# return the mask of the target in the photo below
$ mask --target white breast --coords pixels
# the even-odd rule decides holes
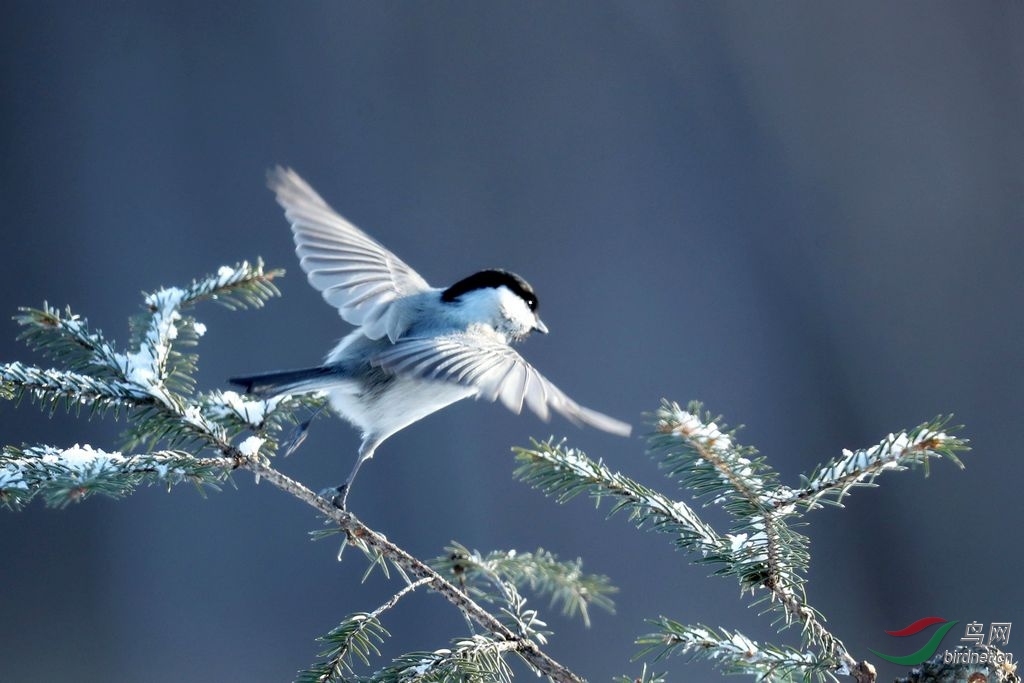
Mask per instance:
[[[329,392],[330,405],[342,416],[363,431],[364,435],[370,435],[383,439],[397,432],[411,424],[457,401],[475,395],[476,389],[459,385],[407,377],[397,377],[382,393],[369,399],[355,395],[353,391],[342,388]]]

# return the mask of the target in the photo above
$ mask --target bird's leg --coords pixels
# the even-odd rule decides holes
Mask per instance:
[[[370,437],[365,437],[360,447],[357,460],[345,483],[337,487],[332,502],[334,506],[342,510],[346,510],[346,502],[353,482],[362,464],[373,457],[376,448],[382,440]]]

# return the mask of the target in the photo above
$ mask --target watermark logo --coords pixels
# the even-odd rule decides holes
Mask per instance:
[[[923,647],[909,655],[901,656],[888,655],[873,649],[869,651],[881,658],[898,665],[913,666],[921,664],[935,655],[944,637],[959,621],[948,621],[939,617],[925,617],[914,622],[905,628],[895,631],[885,631],[888,635],[896,637],[905,637],[914,635],[936,624],[942,624]],[[995,650],[991,653],[985,649],[985,631],[984,624],[973,621],[966,625],[965,634],[960,640],[964,643],[972,645],[974,649],[967,649],[963,646],[953,650],[946,650],[943,655],[943,661],[948,664],[957,663],[976,664],[1012,662],[1013,658],[1012,653]],[[988,631],[988,647],[1008,646],[1011,622],[993,622]]]
[[[911,654],[903,656],[888,655],[872,649],[870,651],[879,657],[896,664],[908,666],[916,666],[926,661],[934,655],[946,634],[959,622],[955,621],[948,622],[944,619],[937,617],[925,617],[914,622],[905,628],[895,631],[885,631],[889,636],[904,637],[914,635],[935,624],[940,623],[945,624],[937,630],[922,648]]]

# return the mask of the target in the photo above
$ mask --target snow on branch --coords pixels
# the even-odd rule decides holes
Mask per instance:
[[[621,675],[613,679],[616,683],[669,683],[665,673],[661,672],[648,671],[646,663],[644,663],[640,675],[636,676]]]
[[[125,380],[145,390],[155,400],[171,407],[177,403],[174,391],[191,392],[194,386],[191,376],[195,369],[195,355],[182,353],[179,347],[193,345],[205,332],[206,327],[182,312],[189,307],[204,300],[215,301],[233,310],[248,307],[257,308],[279,293],[272,280],[283,271],[265,271],[261,259],[254,265],[244,261],[232,267],[223,265],[215,274],[194,280],[189,286],[162,288],[145,296],[144,313],[133,320],[133,342],[131,351],[115,354],[113,363]]]
[[[265,271],[261,261],[220,267],[216,273],[193,281],[187,288],[165,287],[145,296],[143,313],[132,320],[132,343],[123,352],[71,310],[60,311],[45,304],[42,309],[22,309],[16,319],[24,327],[20,338],[49,357],[60,360],[65,367],[46,369],[18,363],[0,364],[0,386],[16,399],[26,395],[54,411],[59,407],[103,413],[113,407],[118,418],[123,410],[130,419],[126,446],[153,450],[161,439],[170,447],[195,444],[211,446],[244,430],[255,430],[266,441],[288,421],[296,408],[317,403],[317,397],[258,399],[245,399],[233,392],[215,392],[193,399],[196,356],[181,350],[196,344],[206,327],[184,312],[189,306],[208,299],[232,308],[257,307],[278,293],[272,282],[282,271]]]
[[[9,446],[0,451],[0,503],[11,509],[20,509],[38,495],[51,507],[62,507],[95,494],[118,498],[130,494],[138,485],[162,483],[168,486],[187,481],[197,485],[215,487],[227,477],[234,464],[230,458],[198,459],[187,453],[178,451],[162,451],[128,456],[116,451],[109,452],[77,444],[64,450],[51,446],[36,446],[22,449]]]
[[[113,345],[106,341],[100,331],[94,331],[89,328],[88,321],[75,314],[67,307],[63,312],[44,303],[42,309],[20,308],[14,319],[22,328],[19,338],[48,357],[59,359],[67,368],[110,378],[122,378],[121,374],[115,371],[117,353]]]
[[[232,391],[215,390],[199,397],[202,415],[224,428],[231,434],[252,431],[268,437],[279,433],[284,426],[296,423],[296,413],[303,408],[320,408],[326,399],[323,393],[316,393],[301,395],[283,395],[270,398],[261,398],[242,395]]]
[[[874,486],[875,478],[887,471],[901,471],[919,466],[923,466],[927,477],[931,458],[946,459],[962,469],[964,465],[956,453],[969,450],[968,440],[948,433],[955,428],[948,425],[951,418],[946,416],[924,423],[911,430],[889,435],[875,446],[854,451],[844,449],[841,457],[831,460],[815,469],[810,476],[802,476],[802,485],[799,489],[790,491],[775,503],[781,507],[801,504],[811,510],[826,502],[839,504],[853,487]]]
[[[272,281],[285,273],[282,269],[265,271],[263,261],[258,258],[254,264],[244,261],[232,266],[221,266],[215,274],[195,280],[181,291],[182,305],[190,305],[206,300],[212,300],[232,310],[247,308],[260,308],[270,299],[281,294]]]
[[[53,411],[61,407],[129,418],[125,451],[146,446],[134,455],[80,445],[63,448],[42,445],[0,449],[0,505],[20,509],[38,495],[50,506],[63,506],[97,493],[120,498],[142,484],[193,482],[199,486],[215,486],[240,467],[311,506],[365,553],[373,566],[394,567],[408,584],[373,613],[350,616],[323,639],[331,645],[304,680],[440,680],[463,675],[483,680],[506,680],[512,675],[504,658],[514,653],[536,672],[560,683],[583,683],[578,676],[543,652],[545,625],[510,580],[500,579],[498,609],[492,614],[425,563],[412,556],[328,501],[269,465],[282,430],[300,409],[323,406],[323,396],[255,398],[228,391],[196,392],[193,379],[197,358],[181,349],[196,344],[207,328],[186,313],[190,305],[209,299],[234,308],[260,305],[277,292],[271,281],[280,271],[264,272],[262,262],[226,267],[183,288],[165,287],[145,296],[144,312],[133,320],[131,341],[123,351],[74,313],[51,308],[23,309],[17,319],[28,344],[64,366],[46,369],[20,363],[0,364],[0,399],[18,399],[26,396]],[[418,586],[428,586],[458,608],[470,623],[486,631],[457,641],[448,649],[402,656],[368,678],[347,676],[355,660],[367,662],[386,633],[377,617]],[[520,579],[558,597],[567,609],[585,610],[587,600],[603,605],[610,587],[579,573],[579,564],[565,563],[564,576],[558,577],[554,556],[536,558],[547,574],[530,576],[525,564],[516,565]],[[188,443],[191,453],[175,447]],[[214,457],[199,457],[205,449]]]
[[[637,644],[644,646],[641,655],[657,652],[660,657],[676,654],[712,661],[726,673],[755,675],[759,680],[770,681],[807,680],[836,681],[833,661],[821,659],[817,654],[791,648],[758,643],[737,631],[719,630],[702,625],[688,626],[667,618],[663,617],[652,622],[660,630],[638,638]]]
[[[724,505],[731,513],[742,516],[758,515],[771,504],[774,493],[778,486],[778,476],[754,448],[742,446],[736,441],[736,431],[719,424],[722,419],[704,411],[701,402],[691,402],[685,410],[676,403],[665,401],[655,415],[655,433],[648,439],[651,449],[669,476],[677,480],[698,497],[710,497],[713,502]]]
[[[408,683],[454,681],[476,681],[492,683],[511,683],[514,674],[505,659],[506,654],[519,652],[520,644],[516,641],[501,641],[488,636],[477,634],[472,636],[456,640],[451,647],[429,652],[413,652],[399,656],[388,666],[367,677],[346,680],[370,683]]]
[[[685,408],[665,401],[655,415],[649,450],[668,475],[707,504],[721,506],[731,517],[730,531],[722,537],[689,506],[629,479],[561,442],[534,442],[532,447],[517,449],[518,477],[562,503],[584,492],[599,500],[608,497],[615,501],[610,513],[626,510],[633,522],[675,535],[677,546],[700,554],[698,561],[719,564],[716,574],[736,576],[744,589],[765,591],[755,602],[778,614],[776,623],[800,625],[804,649],[799,651],[767,645],[757,646],[737,633],[715,633],[703,627],[679,627],[670,643],[688,652],[712,653],[731,662],[738,670],[773,675],[778,671],[797,671],[803,676],[851,675],[859,681],[873,681],[870,664],[856,662],[843,643],[824,626],[824,617],[807,602],[805,587],[810,550],[807,537],[795,531],[793,522],[828,498],[838,500],[853,486],[870,484],[881,471],[928,464],[931,457],[944,457],[960,465],[955,453],[966,448],[966,441],[950,435],[945,420],[937,420],[888,438],[872,448],[849,453],[818,468],[797,490],[781,484],[777,474],[756,450],[738,443],[736,433],[694,401]]]
[[[728,573],[738,576],[744,588],[765,587],[779,599],[774,604],[782,607],[786,621],[803,621],[793,608],[800,601],[809,560],[808,539],[791,528],[784,518],[793,510],[779,510],[774,505],[782,490],[776,473],[753,448],[738,444],[735,430],[727,430],[720,417],[712,417],[699,402],[691,402],[685,410],[676,403],[665,401],[655,415],[654,432],[649,438],[650,451],[668,475],[697,496],[724,507],[734,520],[728,538],[733,557]]]
[[[278,396],[267,399],[251,397],[247,398],[233,391],[213,391],[203,399],[207,407],[208,414],[219,420],[236,420],[240,425],[253,429],[259,429],[264,425],[269,416],[273,415],[282,402],[291,397],[285,396]]]
[[[478,553],[455,543],[431,567],[269,465],[282,430],[300,409],[321,406],[322,396],[261,399],[227,391],[195,392],[196,355],[182,351],[202,338],[206,328],[187,313],[192,304],[209,299],[234,308],[260,305],[278,292],[271,281],[280,273],[242,262],[181,288],[163,288],[145,296],[144,312],[133,321],[131,342],[122,350],[70,310],[20,309],[23,340],[64,367],[46,369],[16,362],[0,364],[0,399],[29,398],[54,412],[58,407],[129,418],[126,451],[105,451],[86,446],[8,446],[0,450],[0,504],[18,509],[39,495],[50,506],[63,506],[97,493],[120,498],[143,484],[215,486],[241,467],[315,508],[368,557],[371,567],[394,568],[407,584],[374,612],[351,615],[322,639],[328,646],[321,661],[299,676],[301,681],[359,681],[510,680],[509,655],[519,656],[536,672],[555,681],[581,683],[581,678],[541,651],[548,633],[536,610],[528,609],[521,588],[538,593],[589,623],[590,606],[613,609],[607,577],[583,574],[580,561],[564,562],[546,551]],[[516,450],[517,477],[563,503],[583,492],[597,501],[612,500],[609,515],[624,511],[636,525],[672,535],[677,546],[696,554],[700,562],[716,564],[717,574],[734,576],[786,624],[801,624],[804,647],[797,649],[758,643],[738,633],[658,619],[659,632],[638,640],[650,650],[710,658],[730,672],[754,674],[766,680],[829,679],[848,674],[861,683],[875,681],[871,665],[856,662],[805,597],[808,542],[790,523],[826,502],[839,504],[853,487],[872,485],[881,472],[929,465],[931,458],[944,458],[962,467],[956,453],[967,449],[966,440],[953,436],[945,418],[890,436],[871,448],[845,452],[802,478],[800,488],[788,488],[755,449],[739,444],[735,433],[695,402],[685,407],[665,401],[656,415],[650,450],[670,477],[710,505],[720,505],[732,518],[728,533],[720,534],[689,505],[641,484],[553,439]],[[367,664],[387,634],[378,617],[420,585],[442,595],[485,632],[457,640],[447,649],[403,655],[369,676],[356,675],[354,664]],[[196,447],[191,454],[179,448],[184,443]],[[474,599],[496,607],[492,614]],[[660,682],[659,674],[640,678]]]
[[[73,408],[79,413],[84,406],[94,412],[104,413],[109,408],[119,409],[133,407],[148,396],[145,392],[125,382],[100,376],[61,369],[45,369],[17,362],[0,364],[0,382],[5,386],[9,398],[19,400],[26,397],[50,409],[51,414],[62,406],[69,411]]]

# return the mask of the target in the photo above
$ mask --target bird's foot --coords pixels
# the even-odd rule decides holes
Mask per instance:
[[[347,511],[346,504],[348,489],[347,484],[343,484],[336,487],[325,489],[321,491],[319,495],[330,500],[332,505],[336,508],[343,511]]]

